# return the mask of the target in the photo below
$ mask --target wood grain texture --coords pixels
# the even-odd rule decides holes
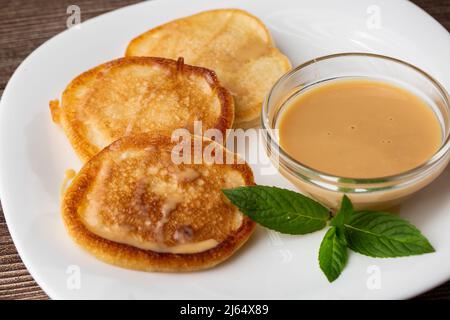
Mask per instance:
[[[130,0],[78,0],[74,1],[56,0],[36,0],[32,1],[20,0],[11,1],[7,0],[0,0],[0,96],[8,80],[13,72],[25,57],[46,40],[66,29],[66,21],[67,17],[66,10],[69,5],[76,4],[81,8],[81,17],[83,21],[98,15],[140,1]],[[34,281],[23,264],[10,237],[0,205],[0,299],[47,299],[47,296]],[[450,31],[450,0],[414,0],[414,2],[430,14]],[[450,300],[450,281],[445,284],[418,297],[420,299],[443,299]]]

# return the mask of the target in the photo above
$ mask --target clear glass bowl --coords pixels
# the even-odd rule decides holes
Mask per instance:
[[[321,57],[302,64],[279,79],[272,88],[263,104],[261,121],[265,140],[266,150],[273,164],[279,169],[280,173],[290,180],[302,192],[314,198],[333,209],[338,207],[343,194],[348,194],[357,209],[386,209],[397,205],[407,198],[433,181],[447,166],[450,156],[450,107],[448,94],[438,82],[425,72],[410,64],[396,59],[380,55],[361,53],[344,53]],[[432,109],[440,122],[443,138],[440,148],[426,163],[409,171],[386,177],[366,179],[358,179],[334,176],[315,170],[295,160],[280,147],[277,129],[278,121],[288,99],[318,84],[339,79],[370,79],[383,81],[398,85],[421,97]]]

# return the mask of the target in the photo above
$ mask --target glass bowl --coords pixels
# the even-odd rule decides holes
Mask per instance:
[[[314,198],[330,208],[335,210],[339,205],[343,194],[347,194],[358,210],[371,209],[387,209],[397,205],[433,181],[447,166],[450,156],[450,110],[449,97],[445,89],[438,82],[425,72],[410,64],[400,60],[381,55],[362,53],[344,53],[325,56],[307,62],[297,67],[280,78],[275,84],[267,96],[263,104],[261,119],[266,150],[272,162],[284,177],[290,180],[301,192]],[[328,82],[342,79],[369,79],[383,81],[403,87],[423,99],[434,112],[440,124],[442,132],[442,142],[440,147],[434,155],[425,163],[411,170],[391,176],[366,179],[359,179],[335,176],[318,171],[295,160],[280,147],[277,126],[287,100],[313,87]]]

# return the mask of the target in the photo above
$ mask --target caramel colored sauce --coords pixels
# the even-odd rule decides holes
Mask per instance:
[[[400,87],[384,82],[373,80],[338,80],[309,89],[288,101],[278,120],[278,125],[281,148],[300,163],[319,171],[336,176],[354,178],[376,178],[394,175],[416,168],[431,158],[441,145],[442,137],[440,124],[432,109],[418,96]]]

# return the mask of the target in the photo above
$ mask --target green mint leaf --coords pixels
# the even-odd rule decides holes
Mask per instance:
[[[344,195],[342,199],[340,208],[339,210],[331,221],[330,224],[333,226],[342,226],[347,222],[348,222],[351,216],[354,212],[354,210],[353,205],[351,201],[347,196],[348,195]]]
[[[367,256],[383,258],[408,256],[434,252],[434,249],[428,241],[415,226],[397,216],[384,212],[362,211],[353,214],[350,219],[345,225],[345,234],[348,246],[352,250]]]
[[[307,234],[324,228],[329,218],[329,210],[317,202],[298,193],[289,190],[265,186],[249,186],[230,189],[222,190],[226,197],[243,213],[256,222],[268,228],[287,234]]]
[[[345,266],[347,262],[348,257],[347,246],[344,233],[342,228],[332,226],[325,235],[321,243],[319,253],[319,264],[321,269],[326,276],[329,282],[332,282],[338,278]]]

